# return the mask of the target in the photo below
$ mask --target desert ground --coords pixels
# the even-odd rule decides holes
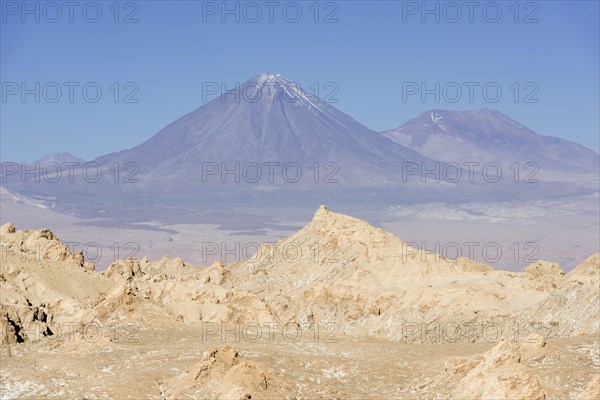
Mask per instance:
[[[566,273],[558,263],[538,259],[519,272],[497,269],[469,258],[447,259],[434,252],[422,250],[378,227],[321,206],[308,224],[290,236],[259,247],[253,257],[229,263],[215,262],[208,267],[192,265],[178,257],[129,258],[116,261],[101,272],[80,253],[71,251],[50,229],[22,230],[7,222],[1,227],[0,314],[2,333],[0,394],[3,399],[24,398],[238,399],[321,398],[400,399],[596,399],[600,397],[600,254],[593,254]]]

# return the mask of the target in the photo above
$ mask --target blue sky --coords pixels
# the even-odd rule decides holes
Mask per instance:
[[[71,18],[68,8],[35,1],[26,4],[33,13],[23,15],[22,2],[2,1],[0,76],[2,83],[1,120],[1,159],[7,161],[33,161],[47,154],[67,151],[88,160],[141,143],[169,123],[203,104],[203,83],[214,82],[230,87],[262,72],[277,72],[335,102],[332,104],[374,130],[392,129],[427,109],[497,109],[539,133],[570,139],[598,151],[600,126],[599,117],[599,2],[590,1],[488,2],[474,2],[472,19],[464,2],[426,2],[433,14],[423,14],[422,2],[380,1],[302,2],[253,2],[251,6],[230,1],[226,7],[240,12],[221,16],[222,2],[168,1],[114,2],[76,2]],[[439,103],[433,95],[407,94],[410,87],[435,89],[439,84]],[[33,91],[22,99],[23,85]],[[97,87],[103,94],[93,103]],[[475,88],[470,100],[468,86]],[[268,7],[274,7],[271,22]]]

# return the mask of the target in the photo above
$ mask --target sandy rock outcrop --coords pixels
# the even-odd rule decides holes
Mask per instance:
[[[540,283],[539,290],[546,290],[556,288],[565,274],[559,264],[543,260],[539,260],[527,266],[523,271],[523,274],[528,276]]]
[[[406,342],[454,343],[485,340],[483,332],[488,325],[495,324],[504,332],[510,332],[510,325],[532,328],[548,337],[569,336],[597,332],[600,328],[600,255],[593,255],[564,277],[559,264],[543,261],[534,262],[521,273],[496,270],[465,258],[450,260],[434,253],[418,250],[395,236],[356,218],[332,212],[322,205],[309,224],[292,236],[261,246],[253,258],[225,266],[219,260],[207,268],[190,265],[179,258],[164,257],[157,261],[129,259],[116,261],[104,272],[94,272],[77,253],[72,253],[49,230],[19,231],[9,222],[0,228],[4,261],[0,273],[0,321],[3,325],[3,340],[17,342],[55,333],[56,324],[78,322],[84,324],[115,321],[134,321],[148,323],[233,324],[262,323],[292,324],[302,329],[312,329],[316,324],[334,326],[339,334],[382,336]]]
[[[591,400],[600,398],[600,373],[598,373],[589,383],[585,389],[575,397],[575,400]]]
[[[558,287],[548,292],[547,296],[535,305],[525,310],[518,315],[517,319],[521,325],[532,323],[538,324],[540,330],[545,336],[550,337],[570,336],[595,332],[600,329],[600,254],[591,256],[558,281]]]
[[[58,238],[49,229],[33,230],[16,230],[15,226],[10,222],[3,225],[0,229],[0,243],[2,252],[8,254],[19,257],[23,261],[42,261],[50,263],[71,264],[85,269],[91,271],[95,269],[95,265],[85,260],[82,252],[71,252],[68,246],[60,242]]]
[[[94,272],[94,266],[83,259],[83,254],[70,252],[67,246],[60,242],[52,232],[48,229],[29,231],[16,230],[13,224],[7,223],[0,228],[0,242],[3,260],[0,264],[0,323],[2,327],[2,341],[19,342],[36,341],[44,337],[60,334],[65,326],[76,322],[85,311],[101,301],[114,282]]]
[[[222,348],[206,352],[200,361],[190,367],[185,373],[167,380],[162,384],[165,397],[169,399],[203,398],[226,399],[257,399],[288,398],[290,391],[289,385],[281,378],[273,374],[261,365],[243,358],[238,351],[227,346]]]
[[[586,282],[587,281],[600,281],[600,253],[598,253],[590,256],[575,268],[566,275],[567,280],[570,281]]]
[[[146,258],[139,260],[129,259],[116,261],[106,271],[97,272],[84,261],[80,253],[72,253],[50,230],[20,231],[9,223],[2,226],[0,238],[3,261],[0,268],[0,320],[3,342],[15,343],[32,341],[74,330],[75,337],[84,340],[84,332],[90,324],[109,327],[111,322],[200,323],[224,323],[271,322],[276,320],[269,305],[259,295],[234,289],[230,272],[219,261],[206,269],[191,265],[178,258],[165,257],[153,263]],[[108,332],[103,339],[109,341],[112,333]]]
[[[358,219],[329,211],[325,206],[320,206],[309,224],[295,234],[272,245],[264,245],[251,259],[226,266],[231,271],[234,287],[258,294],[276,311],[278,317],[285,323],[291,322],[307,328],[316,323],[334,323],[344,334],[380,335],[399,340],[405,340],[404,329],[406,325],[428,323],[465,325],[490,322],[496,319],[505,319],[511,314],[535,305],[547,296],[547,292],[540,289],[541,281],[530,274],[496,271],[485,265],[467,259],[449,260],[437,254],[416,249],[395,236]]]
[[[28,341],[36,341],[44,337],[51,336],[54,334],[53,330],[53,316],[46,305],[36,306],[19,307],[0,305],[0,327],[1,343],[20,343]]]
[[[261,297],[255,294],[236,290],[232,287],[231,273],[218,261],[206,269],[187,264],[178,258],[173,259],[166,256],[157,262],[151,262],[146,259],[138,260],[130,259],[116,261],[103,274],[118,282],[106,299],[86,315],[85,321],[116,319],[125,318],[129,320],[142,321],[154,320],[175,323],[237,323],[273,321],[274,317],[269,307]]]
[[[448,360],[445,370],[447,375],[446,379],[456,382],[449,398],[463,399],[486,398],[507,399],[511,398],[528,399],[545,399],[545,393],[542,386],[530,367],[524,364],[521,359],[522,344],[506,341],[502,341],[479,358],[475,360],[456,358]],[[544,346],[540,343],[536,345]]]

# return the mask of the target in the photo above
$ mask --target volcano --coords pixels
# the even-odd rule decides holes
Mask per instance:
[[[269,184],[292,182],[301,187],[316,183],[335,183],[343,187],[378,186],[398,182],[403,162],[424,162],[427,158],[369,129],[342,112],[304,90],[280,74],[264,74],[256,76],[170,124],[142,144],[128,150],[106,155],[95,160],[102,165],[133,162],[138,165],[142,176],[151,177],[153,183],[181,189],[214,183],[257,183],[259,188]],[[303,179],[295,181],[300,173]]]
[[[542,173],[550,171],[565,173],[598,173],[599,154],[579,144],[555,137],[540,135],[513,119],[495,110],[483,109],[464,111],[436,110],[425,112],[406,122],[398,128],[384,132],[383,135],[428,157],[445,162],[478,162],[482,164],[492,162],[500,163],[504,169],[516,164],[535,163]]]

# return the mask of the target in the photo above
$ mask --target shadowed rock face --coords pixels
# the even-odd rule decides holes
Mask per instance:
[[[263,175],[269,172],[263,163],[297,163],[302,167],[304,175],[311,174],[302,182],[314,182],[313,171],[308,168],[319,162],[322,175],[321,182],[329,172],[345,186],[378,185],[397,178],[403,161],[424,161],[424,157],[372,131],[345,114],[318,99],[279,74],[261,74],[167,126],[147,141],[131,149],[101,157],[95,161],[101,164],[136,162],[140,167],[140,173],[152,176],[156,181],[169,184],[178,179],[185,178],[187,183],[201,182],[202,172],[202,163],[225,163],[228,169],[234,169],[235,164],[257,163],[261,166]],[[324,170],[327,162],[335,163],[339,171],[333,174],[334,166]],[[275,177],[277,181],[281,180],[281,167],[275,167]],[[251,181],[256,174],[254,167],[247,171]],[[232,175],[227,179],[233,181]]]
[[[550,170],[576,172],[598,172],[598,153],[576,143],[553,137],[540,135],[516,121],[497,111],[484,109],[469,111],[432,110],[423,113],[407,122],[398,128],[384,132],[383,135],[426,156],[437,160],[459,162],[470,161],[483,163],[488,162],[499,162],[508,166],[516,162],[534,162],[539,164],[541,170]]]

